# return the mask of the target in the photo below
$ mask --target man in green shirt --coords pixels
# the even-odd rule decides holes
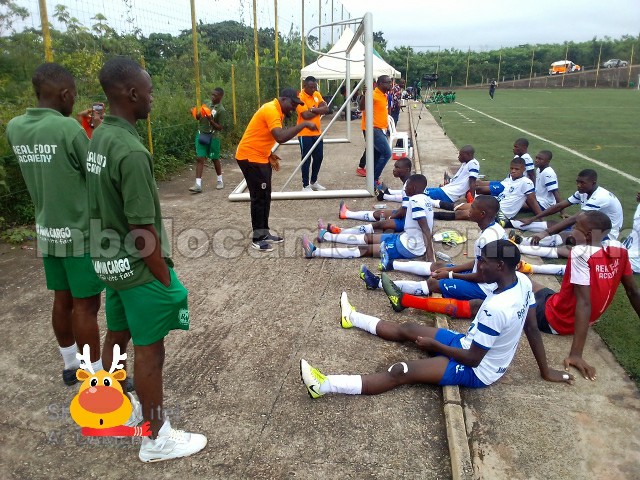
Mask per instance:
[[[109,102],[111,115],[106,115],[100,128],[95,131],[90,143],[87,158],[87,182],[91,215],[97,225],[91,227],[91,243],[94,268],[106,285],[107,334],[103,354],[106,363],[111,362],[115,343],[124,353],[130,338],[134,344],[135,354],[134,374],[144,420],[150,423],[152,435],[143,439],[138,457],[144,462],[159,461],[191,455],[205,447],[207,440],[203,435],[174,430],[163,412],[163,390],[164,338],[172,329],[189,329],[188,292],[176,277],[169,256],[169,243],[163,226],[151,155],[141,142],[135,128],[136,121],[148,117],[153,99],[151,77],[135,61],[124,57],[116,57],[105,63],[99,74],[99,80]]]
[[[100,294],[104,287],[94,273],[89,254],[89,218],[87,198],[85,161],[89,139],[80,124],[70,117],[76,98],[75,82],[71,73],[59,64],[47,63],[38,67],[33,74],[32,81],[37,99],[37,108],[28,108],[25,114],[10,120],[6,130],[7,138],[15,154],[34,205],[36,225],[38,253],[43,259],[47,288],[54,291],[52,325],[64,363],[63,380],[68,386],[77,383],[76,374],[79,364],[76,354],[78,345],[89,344],[91,351],[91,362],[95,371],[102,369],[100,358],[100,342],[97,315],[100,305]]]
[[[217,180],[216,189],[224,189],[224,183],[222,177],[222,169],[220,159],[220,151],[221,147],[220,134],[224,127],[224,123],[226,120],[226,111],[221,102],[224,95],[224,90],[220,87],[216,87],[211,93],[211,102],[205,102],[205,107],[195,113],[196,118],[199,122],[199,129],[196,135],[195,141],[196,155],[196,178],[195,183],[189,190],[194,193],[202,193],[202,175],[206,158],[212,158],[217,176]]]

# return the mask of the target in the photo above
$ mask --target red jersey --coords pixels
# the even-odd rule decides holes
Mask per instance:
[[[545,315],[549,324],[558,334],[569,335],[574,333],[576,302],[573,285],[590,285],[591,314],[589,324],[595,323],[610,304],[620,283],[622,276],[631,275],[632,271],[627,251],[619,241],[607,240],[601,246],[579,245],[574,247],[571,251],[561,286],[560,291],[548,298],[545,308]]]

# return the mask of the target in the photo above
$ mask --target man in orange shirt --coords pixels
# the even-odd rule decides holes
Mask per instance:
[[[297,106],[304,104],[298,97],[298,93],[293,88],[284,88],[280,93],[279,97],[262,105],[249,122],[236,151],[236,160],[244,176],[250,193],[251,205],[252,239],[252,248],[265,252],[273,250],[272,243],[282,243],[284,239],[276,235],[272,235],[269,230],[269,218],[271,198],[271,188],[272,166],[270,159],[272,149],[274,142],[285,143],[294,137],[301,131],[306,128],[312,131],[317,130],[317,126],[311,121],[304,121],[292,127],[284,128],[282,122],[285,116],[290,116]],[[278,170],[279,166],[276,159],[273,168]]]
[[[317,128],[315,131],[305,128],[298,135],[301,151],[301,159],[306,156],[320,135],[320,124],[321,116],[332,112],[327,105],[322,96],[317,90],[317,82],[314,76],[308,76],[303,83],[303,90],[299,93],[299,98],[304,104],[297,107],[298,119],[298,124],[307,121],[313,122]],[[303,191],[316,191],[327,190],[317,182],[318,175],[323,158],[323,142],[321,139],[310,157],[305,161],[301,168]],[[313,159],[313,164],[311,168],[311,179],[309,179],[309,170],[311,163]]]
[[[374,182],[379,184],[379,178],[392,153],[386,133],[388,128],[388,104],[387,93],[390,91],[392,82],[389,76],[385,75],[381,75],[377,81],[377,86],[373,92],[373,102],[374,154]],[[359,101],[359,108],[363,113],[361,123],[361,127],[364,134],[366,122],[365,97],[363,94]]]

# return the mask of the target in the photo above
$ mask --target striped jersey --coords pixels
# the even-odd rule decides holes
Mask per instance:
[[[580,193],[577,191],[567,199],[572,204],[580,204],[582,210],[597,210],[602,212],[608,216],[611,220],[612,225],[612,229],[608,236],[610,238],[617,239],[623,222],[623,211],[620,202],[614,194],[599,185],[589,197],[586,193]]]

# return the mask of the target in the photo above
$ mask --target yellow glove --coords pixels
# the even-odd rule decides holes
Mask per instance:
[[[268,160],[271,165],[272,169],[277,172],[280,170],[280,157],[273,153],[269,156]]]

